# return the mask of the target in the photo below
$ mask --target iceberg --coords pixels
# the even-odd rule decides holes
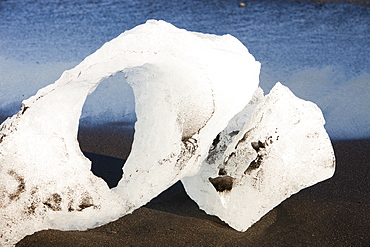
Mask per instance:
[[[203,162],[199,173],[191,177],[183,178],[182,182],[188,195],[207,213],[215,215],[237,230],[245,231],[264,215],[291,195],[303,189],[333,176],[335,168],[335,158],[330,139],[323,126],[325,122],[320,109],[313,103],[298,98],[286,87],[277,83],[268,95],[264,96],[261,89],[257,89],[252,99],[245,109],[231,120],[227,128],[216,137],[210,149],[209,155]]]
[[[163,21],[151,20],[124,33],[107,43],[72,69],[65,71],[57,81],[39,90],[36,95],[22,102],[20,111],[0,125],[0,245],[13,245],[27,235],[43,229],[84,230],[102,225],[117,219],[144,205],[180,179],[189,195],[205,212],[218,216],[236,230],[245,231],[265,214],[288,197],[302,189],[332,176],[335,168],[335,159],[330,140],[324,128],[325,121],[319,108],[314,104],[295,97],[289,89],[278,82],[266,97],[258,86],[260,66],[244,45],[230,35],[219,36],[186,31]],[[101,81],[120,72],[134,91],[136,118],[134,140],[130,154],[123,168],[123,176],[115,188],[110,189],[106,183],[91,172],[91,161],[82,154],[77,138],[78,126],[82,108],[88,95],[96,89]]]
[[[133,211],[146,203],[180,179],[197,174],[216,135],[222,131],[233,117],[246,106],[258,86],[260,65],[241,42],[229,35],[219,36],[185,31],[163,21],[151,20],[124,33],[107,43],[72,69],[65,71],[57,81],[39,90],[36,95],[24,101],[19,112],[1,124],[0,129],[0,245],[13,245],[25,236],[43,229],[83,230],[105,224]],[[90,172],[91,162],[82,154],[77,140],[78,124],[86,97],[94,91],[102,80],[119,72],[124,72],[126,81],[133,87],[137,120],[132,150],[123,169],[123,177],[116,188],[110,190],[105,182]]]

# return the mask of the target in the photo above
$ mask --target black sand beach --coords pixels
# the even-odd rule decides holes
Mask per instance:
[[[118,220],[98,228],[80,232],[76,231],[65,232],[54,230],[41,231],[24,238],[16,246],[254,246],[370,246],[370,140],[357,140],[353,141],[338,141],[333,143],[337,161],[336,174],[330,179],[302,191],[286,200],[266,215],[244,233],[233,230],[216,217],[207,215],[187,196],[180,181],[145,206]],[[133,135],[132,128],[122,125],[91,128],[81,128],[79,136],[81,148],[93,162],[94,172],[108,180],[111,186],[117,183],[119,179],[120,166],[129,153]],[[110,163],[109,167],[103,166]]]

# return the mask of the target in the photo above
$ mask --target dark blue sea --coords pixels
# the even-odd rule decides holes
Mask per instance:
[[[145,22],[149,19],[160,19],[187,30],[221,35],[230,34],[239,39],[262,65],[260,83],[266,94],[277,81],[287,86],[299,97],[315,102],[322,109],[327,123],[326,128],[332,139],[349,139],[370,138],[370,7],[365,5],[355,5],[347,3],[333,3],[321,4],[305,2],[257,0],[245,1],[245,7],[239,7],[239,1],[229,0],[158,0],[154,1],[142,0],[119,1],[109,0],[83,0],[77,1],[55,0],[1,0],[0,5],[0,116],[5,117],[15,114],[19,109],[21,101],[35,94],[38,89],[55,81],[65,70],[73,67],[108,41],[125,31]],[[95,93],[90,96],[85,106],[82,118],[89,122],[134,121],[134,101],[131,89],[113,77],[100,85]]]

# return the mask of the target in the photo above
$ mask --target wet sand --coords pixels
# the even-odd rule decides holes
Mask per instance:
[[[42,231],[26,237],[16,246],[194,246],[346,246],[370,246],[370,140],[333,142],[337,160],[337,166],[335,174],[332,178],[302,191],[286,200],[266,215],[244,233],[238,232],[229,227],[216,217],[205,214],[186,194],[180,181],[145,206],[118,220],[98,228],[85,231],[71,231],[67,232],[55,230]],[[81,148],[93,162],[93,172],[106,179],[111,187],[118,183],[121,166],[129,153],[133,135],[132,126],[122,124],[113,126],[102,126],[94,128],[81,128],[79,135]]]

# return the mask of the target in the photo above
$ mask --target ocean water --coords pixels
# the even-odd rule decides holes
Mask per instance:
[[[221,35],[230,34],[239,39],[262,64],[260,83],[266,94],[277,81],[289,87],[298,97],[315,102],[322,110],[327,123],[326,128],[332,140],[370,138],[370,7],[345,3],[341,4],[322,4],[288,1],[246,1],[246,7],[238,7],[239,1],[229,0],[159,0],[155,1],[139,0],[122,1],[106,0],[86,0],[74,1],[52,0],[1,0],[0,5],[0,121],[16,113],[20,109],[21,101],[35,94],[37,90],[57,80],[64,70],[72,68],[104,44],[124,31],[144,22],[149,19],[161,19],[187,30]],[[133,90],[125,83],[123,74],[117,74],[101,83],[95,92],[87,99],[81,120],[84,124],[93,124],[109,122],[135,122]]]

